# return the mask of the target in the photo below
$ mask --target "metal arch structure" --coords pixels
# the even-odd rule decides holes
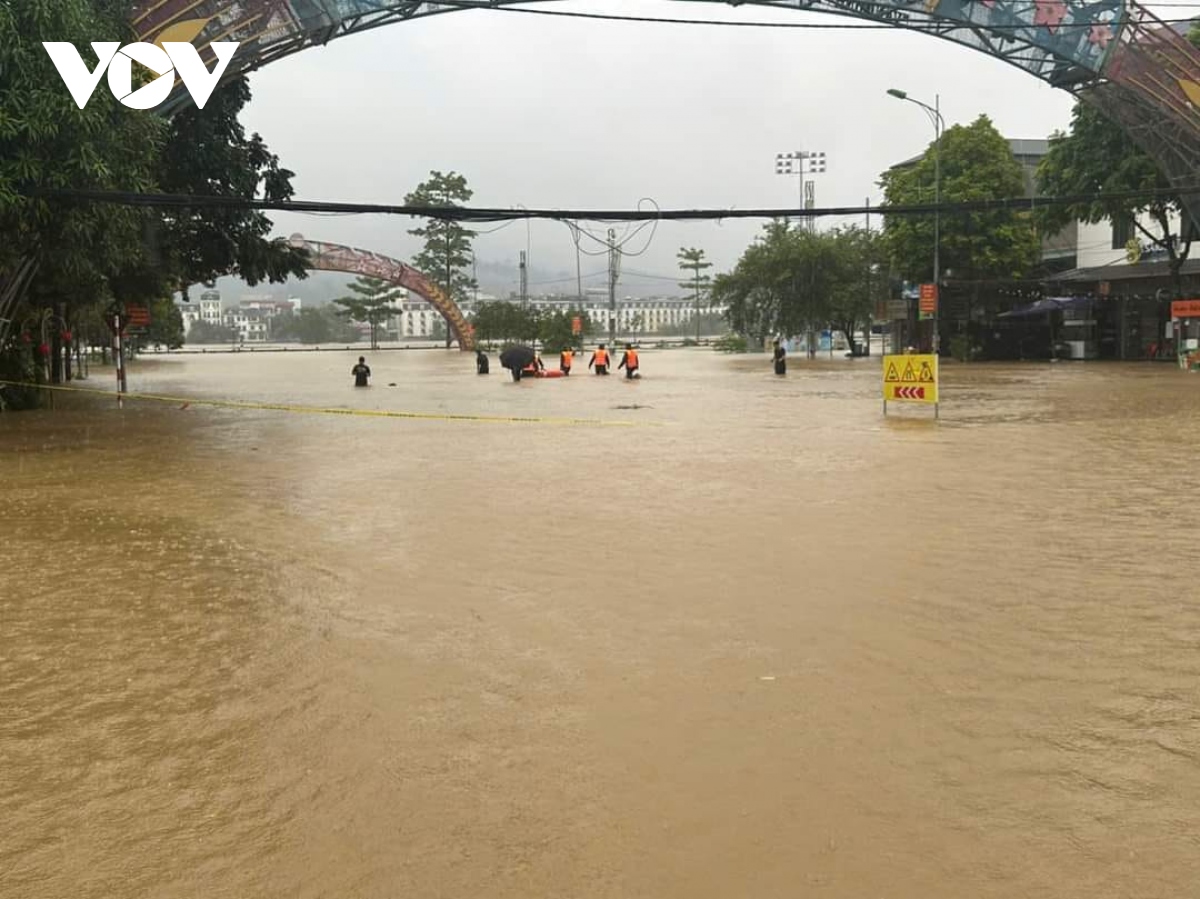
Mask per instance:
[[[294,235],[287,241],[291,246],[308,252],[307,267],[314,270],[342,272],[372,277],[407,289],[420,296],[442,314],[453,337],[457,340],[462,351],[475,350],[473,329],[455,302],[444,294],[439,287],[423,274],[396,259],[368,251],[343,245],[305,239],[300,235]]]
[[[918,31],[963,45],[1003,61],[1095,105],[1158,162],[1173,184],[1191,186],[1200,168],[1200,53],[1177,31],[1132,0],[672,0],[678,3],[735,5],[832,14]],[[140,40],[155,41],[168,28],[190,22],[204,25],[195,42],[203,53],[212,41],[230,40],[242,43],[225,73],[227,80],[307,48],[370,29],[447,13],[521,6],[547,0],[454,0],[445,3],[422,0],[132,0],[131,22]],[[168,112],[187,100],[180,84],[163,108]],[[1200,221],[1200,195],[1184,197],[1195,217]]]

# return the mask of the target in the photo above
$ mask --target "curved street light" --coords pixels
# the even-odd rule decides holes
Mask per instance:
[[[944,119],[940,113],[940,95],[935,95],[935,103],[932,107],[925,103],[909,96],[907,92],[891,87],[886,93],[898,99],[913,103],[923,110],[933,125],[935,132],[935,222],[933,268],[933,282],[940,292],[940,140],[945,127]],[[939,349],[940,335],[938,324],[938,311],[934,312],[933,353],[937,354]]]

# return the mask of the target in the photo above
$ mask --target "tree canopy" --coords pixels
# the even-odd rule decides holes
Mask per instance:
[[[1038,166],[1037,177],[1040,192],[1047,195],[1074,195],[1169,189],[1170,183],[1155,161],[1137,146],[1127,134],[1093,107],[1081,101],[1074,108],[1069,132],[1052,135],[1049,151]],[[1047,232],[1057,231],[1076,220],[1091,223],[1106,221],[1127,222],[1149,243],[1165,250],[1178,293],[1180,286],[1180,270],[1189,253],[1193,231],[1186,227],[1178,238],[1173,232],[1172,217],[1186,217],[1179,196],[1161,196],[1149,198],[1110,198],[1046,207],[1038,212],[1038,223]],[[1151,229],[1144,223],[1146,216],[1155,224]]]
[[[822,232],[792,227],[779,219],[764,227],[764,232],[745,252],[732,272],[716,276],[712,290],[713,301],[728,305],[727,317],[733,330],[758,342],[772,335],[794,335],[830,327],[843,331],[849,339],[869,324],[875,301],[886,297],[886,280],[883,273],[884,252],[881,235],[854,226]]]
[[[412,258],[413,265],[438,286],[450,300],[457,302],[465,298],[468,291],[477,286],[474,278],[466,271],[472,260],[472,246],[473,232],[456,222],[429,217],[423,226],[408,231],[425,241],[424,248]],[[405,197],[405,205],[440,207],[453,207],[469,200],[473,195],[464,176],[456,172],[444,173],[433,169],[428,178]]]
[[[232,272],[251,284],[306,276],[305,255],[281,241],[270,240],[271,221],[258,211],[211,208],[158,210],[48,196],[53,191],[110,190],[285,199],[292,195],[290,176],[256,133],[248,137],[237,118],[251,95],[243,78],[217,88],[202,112],[189,107],[170,118],[122,106],[107,90],[96,90],[82,110],[75,104],[40,42],[68,40],[80,49],[89,68],[97,64],[90,42],[104,40],[126,43],[136,40],[128,21],[128,4],[119,0],[23,0],[0,4],[0,234],[0,353],[28,353],[23,340],[12,342],[13,325],[42,309],[64,308],[67,321],[83,315],[86,305],[123,301],[154,304],[168,298],[173,291]]]
[[[85,0],[24,0],[0,5],[0,169],[0,275],[0,298],[6,282],[27,264],[35,265],[45,294],[84,295],[97,292],[110,273],[143,261],[142,237],[149,214],[129,206],[58,201],[29,194],[46,189],[147,190],[154,188],[156,159],[167,135],[167,124],[161,118],[125,108],[107,91],[97,91],[82,110],[75,104],[41,44],[43,40],[68,40],[82,48],[89,67],[97,65],[90,41],[130,39],[129,27],[114,5]],[[4,301],[0,300],[0,319],[9,317]],[[18,299],[14,291],[8,296],[9,306]],[[0,342],[5,332],[0,322]]]
[[[1024,277],[1040,258],[1040,243],[1029,213],[1013,209],[965,213],[942,213],[940,217],[940,266],[942,278],[981,280]],[[1024,196],[1026,188],[1023,171],[1008,143],[983,114],[968,126],[956,125],[942,133],[940,151],[940,198],[942,204]],[[910,281],[932,281],[935,216],[885,216],[885,243],[895,268]],[[933,204],[935,196],[936,148],[932,143],[921,157],[910,165],[895,166],[882,174],[880,181],[888,205]]]
[[[382,280],[366,276],[358,276],[347,288],[355,295],[335,299],[334,303],[341,307],[340,314],[352,320],[368,324],[370,328],[370,341],[372,350],[378,348],[378,331],[380,324],[401,311],[394,303],[403,297],[404,291]]]

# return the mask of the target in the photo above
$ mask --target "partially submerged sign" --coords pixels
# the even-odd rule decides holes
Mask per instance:
[[[938,356],[931,354],[905,354],[901,355],[884,355],[883,360],[883,388],[884,410],[886,415],[888,402],[912,402],[935,405],[935,415],[939,401]]]

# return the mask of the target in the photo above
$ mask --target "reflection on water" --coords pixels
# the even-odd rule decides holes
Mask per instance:
[[[309,415],[68,399],[53,413],[0,416],[0,895],[17,897],[630,896],[1185,896],[1200,882],[1200,574],[1196,551],[1200,381],[1164,366],[945,366],[942,421],[915,407],[881,417],[877,360],[794,362],[786,379],[774,379],[764,358],[646,351],[641,382],[585,376],[530,384],[475,376],[472,356],[415,351],[374,354],[374,388],[356,392],[347,373],[357,352],[153,358],[134,369],[131,388],[165,394],[350,408],[594,418],[654,425],[617,429]]]

